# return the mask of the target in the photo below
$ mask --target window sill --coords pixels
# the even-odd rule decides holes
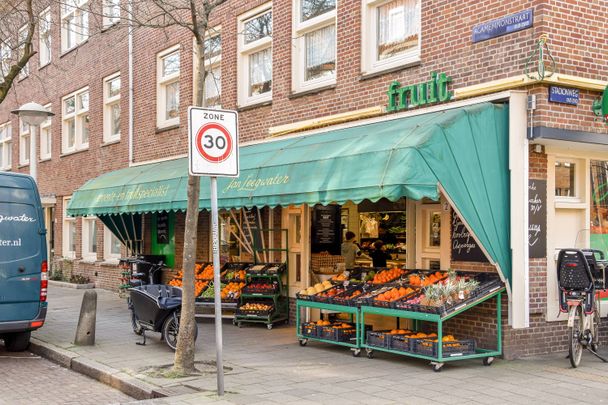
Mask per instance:
[[[103,24],[103,26],[101,30],[102,33],[110,30],[115,27],[119,26],[120,25],[120,21],[116,21],[108,24],[107,23]]]
[[[587,203],[578,201],[555,201],[555,208],[558,209],[586,209],[587,207]]]
[[[95,264],[97,261],[97,259],[89,258],[82,258],[80,261],[80,263],[89,264]]]
[[[87,151],[89,150],[88,146],[87,148],[77,150],[69,152],[62,153],[60,156],[61,158],[77,154],[83,152]]]
[[[362,72],[361,77],[360,75],[359,81],[362,81],[375,78],[383,75],[397,72],[413,67],[420,66],[422,63],[420,59],[416,61],[410,62],[405,64],[392,67],[371,69],[367,72]]]
[[[26,74],[28,75],[18,77],[17,80],[18,84],[19,83],[28,78],[29,76],[29,74]]]
[[[175,124],[173,125],[157,127],[155,130],[156,135],[157,134],[169,131],[180,128],[180,124]]]
[[[117,144],[120,143],[120,139],[114,139],[116,140],[112,140],[105,142],[104,141],[101,145],[101,147],[104,147]]]
[[[38,160],[39,163],[48,162],[46,161],[50,161],[53,159],[50,157],[46,157],[48,158],[42,158]]]
[[[108,267],[113,267],[118,265],[119,263],[119,259],[110,259],[99,262],[100,267],[101,266]]]
[[[78,44],[73,47],[62,52],[59,56],[61,58],[62,58],[87,43],[88,43],[88,37],[86,40]]]
[[[48,66],[52,63],[50,61],[42,65],[40,65],[38,69],[39,71]]]
[[[272,105],[272,100],[267,100],[265,101],[261,101],[256,103],[248,104],[238,107],[237,108],[237,112],[242,112],[258,108]]]
[[[18,169],[24,168],[29,166],[30,165],[29,162],[27,163],[21,163],[18,165]]]
[[[336,88],[336,82],[331,84],[317,87],[306,90],[301,90],[292,92],[288,97],[288,99],[293,99],[306,96],[320,93],[328,90],[332,90]]]

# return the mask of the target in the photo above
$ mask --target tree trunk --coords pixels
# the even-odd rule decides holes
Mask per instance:
[[[182,375],[191,374],[195,371],[194,365],[195,353],[195,330],[196,326],[195,313],[195,272],[197,236],[199,209],[200,179],[199,177],[189,175],[187,188],[188,202],[186,214],[184,237],[183,266],[183,285],[182,306],[178,339],[174,362],[173,370]]]

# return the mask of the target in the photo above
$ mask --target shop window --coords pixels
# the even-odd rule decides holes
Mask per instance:
[[[120,0],[104,0],[103,5],[103,27],[106,28],[118,23],[120,20]]]
[[[605,252],[608,251],[608,161],[590,160],[591,201],[590,218],[590,239],[591,247]]]
[[[89,108],[89,92],[87,87],[62,98],[62,103],[62,153],[68,153],[80,150],[87,149],[89,145],[89,125],[90,121]]]
[[[299,0],[294,3],[294,56],[292,60],[293,67],[294,87],[295,91],[303,91],[335,83],[336,73],[336,0]]]
[[[179,124],[180,85],[180,55],[179,44],[160,53],[157,58],[157,73],[158,77],[157,88],[157,127],[162,128]]]
[[[121,96],[121,79],[120,72],[104,79],[103,83],[104,99],[103,121],[104,125],[103,132],[103,139],[104,143],[115,141],[120,139],[121,114],[120,100]]]
[[[27,25],[25,25],[19,29],[18,36],[18,58],[21,58],[25,52],[26,40],[27,42],[28,29]],[[22,79],[28,76],[30,71],[29,66],[29,60],[19,73],[19,79]]]
[[[83,218],[82,223],[82,255],[83,259],[88,260],[95,261],[97,258],[97,221],[95,217],[91,218]]]
[[[396,260],[406,260],[407,239],[406,228],[407,218],[406,214],[405,199],[402,199],[395,203],[382,199],[375,203],[372,203],[366,200],[359,204],[358,208],[359,214],[359,237],[362,250],[370,252],[373,248],[373,244],[378,240],[382,241],[387,252]]]
[[[89,0],[72,0],[61,3],[61,45],[62,53],[72,49],[86,41],[89,35],[89,16],[86,7]]]
[[[30,126],[20,119],[19,122],[20,133],[19,134],[19,165],[25,165],[29,164],[30,160]]]
[[[12,165],[12,129],[11,124],[12,123],[8,122],[0,125],[0,170],[10,170]]]
[[[108,228],[104,226],[104,261],[111,262],[118,261],[121,255],[121,242]]]
[[[52,146],[51,117],[49,116],[40,126],[40,160],[46,160],[51,159],[52,151]],[[51,103],[44,106],[49,111],[51,111]]]
[[[371,73],[401,66],[420,61],[421,13],[421,0],[363,0],[362,64],[364,73]]]
[[[238,29],[238,37],[239,59],[238,63],[239,69],[239,105],[248,105],[272,100],[272,4],[268,3],[249,12],[239,18]]]
[[[76,257],[76,218],[67,216],[67,207],[71,198],[69,197],[63,199],[63,253],[63,257],[72,259]]]
[[[50,8],[47,8],[40,14],[39,19],[39,67],[42,67],[50,63],[51,59],[51,15]]]
[[[576,188],[576,163],[567,161],[555,161],[555,197],[577,197]]]

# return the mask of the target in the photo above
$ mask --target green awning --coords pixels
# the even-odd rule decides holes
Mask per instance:
[[[376,201],[383,197],[393,201],[403,197],[417,200],[427,197],[437,201],[439,183],[461,217],[506,278],[510,278],[508,136],[508,110],[506,106],[484,103],[471,106],[399,119],[390,119],[370,124],[242,146],[240,152],[240,178],[218,178],[219,208],[230,208],[329,203],[359,202],[365,199]],[[75,216],[186,210],[187,158],[174,160],[127,168],[105,174],[88,182],[73,194],[67,213]],[[201,183],[200,209],[209,209],[209,178],[202,177]]]

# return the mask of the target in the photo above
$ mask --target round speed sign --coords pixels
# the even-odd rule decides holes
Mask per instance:
[[[198,131],[195,139],[196,147],[200,155],[206,160],[213,163],[219,163],[224,161],[231,155],[233,148],[233,141],[230,134],[226,128],[220,124],[216,123],[209,123],[202,126]]]

